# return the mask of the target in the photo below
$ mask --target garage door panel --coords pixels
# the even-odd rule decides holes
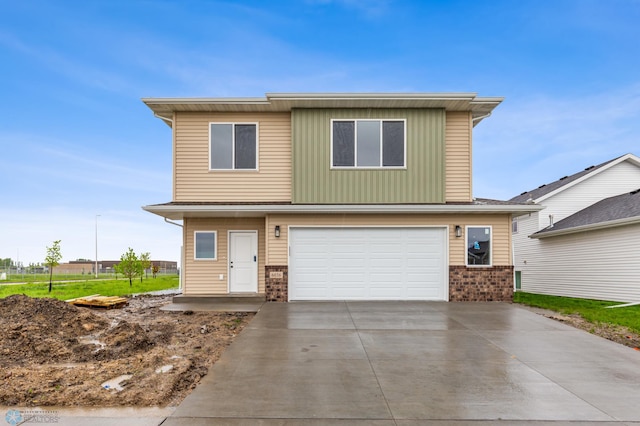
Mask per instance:
[[[289,294],[291,300],[446,300],[446,228],[292,228],[289,233],[290,243]]]
[[[367,298],[367,293],[365,289],[361,287],[343,287],[341,288],[333,288],[331,298],[335,300],[363,299]]]

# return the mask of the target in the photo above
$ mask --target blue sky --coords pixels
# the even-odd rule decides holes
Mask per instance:
[[[117,259],[129,246],[138,252],[149,251],[154,259],[179,260],[181,230],[140,209],[142,205],[171,201],[171,132],[139,99],[143,97],[212,97],[263,96],[268,92],[476,92],[481,96],[504,96],[506,101],[474,129],[474,196],[506,199],[539,185],[629,152],[640,155],[640,0],[456,1],[326,0],[220,2],[216,1],[56,0],[4,1],[0,18],[0,153],[0,255],[25,262],[43,262],[46,246],[60,238],[64,261],[94,257],[96,214],[100,259]]]

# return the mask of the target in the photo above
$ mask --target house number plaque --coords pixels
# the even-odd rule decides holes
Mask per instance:
[[[270,271],[269,274],[269,278],[274,279],[282,279],[284,276],[283,271]]]

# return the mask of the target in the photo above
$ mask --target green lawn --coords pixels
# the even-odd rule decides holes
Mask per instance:
[[[548,309],[565,314],[579,314],[586,320],[593,323],[604,323],[624,326],[636,332],[640,333],[640,306],[633,306],[609,309],[605,307],[622,304],[622,302],[617,302],[583,299],[543,295],[521,292],[514,293],[514,302],[541,308]]]
[[[143,279],[142,284],[139,278],[134,280],[131,288],[128,279],[92,280],[61,283],[53,283],[53,288],[51,293],[48,292],[48,283],[36,283],[13,285],[0,285],[0,299],[13,294],[23,294],[33,297],[50,297],[62,300],[66,300],[74,298],[96,294],[107,296],[124,296],[137,293],[143,293],[153,291],[169,289],[177,289],[179,285],[179,278],[174,275]]]
[[[0,285],[4,283],[27,282],[27,283],[40,282],[49,282],[49,273],[44,274],[12,273],[8,275],[7,280],[0,281]],[[55,274],[51,277],[53,282],[71,280],[91,280],[96,278],[93,274]],[[98,279],[114,279],[115,277],[113,273],[100,273]]]
[[[0,281],[0,285],[7,283],[24,283],[49,282],[49,274],[35,274],[23,273],[17,274],[13,272],[7,274],[7,279]],[[51,279],[53,282],[60,281],[79,280],[80,281],[93,280],[97,278],[92,274],[56,274],[55,271]],[[114,273],[99,273],[97,279],[103,280],[106,279],[115,279],[116,277]],[[175,276],[176,273],[168,275]],[[0,269],[0,273],[5,272]],[[122,275],[118,276],[122,278]]]

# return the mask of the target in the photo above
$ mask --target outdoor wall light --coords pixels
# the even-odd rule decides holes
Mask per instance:
[[[276,238],[279,238],[280,236],[280,227],[281,226],[277,225],[276,224],[274,234]]]
[[[460,225],[455,225],[455,237],[458,238],[462,236],[462,229]]]

